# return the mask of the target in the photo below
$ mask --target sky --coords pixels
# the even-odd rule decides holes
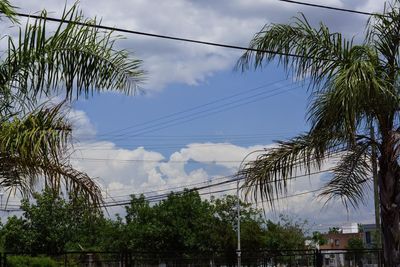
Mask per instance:
[[[128,199],[128,194],[154,191],[167,192],[172,188],[229,179],[223,177],[235,174],[245,156],[250,152],[274,146],[275,141],[289,138],[308,129],[306,117],[309,95],[304,81],[297,81],[285,72],[275,61],[258,71],[251,70],[243,72],[233,69],[242,51],[159,39],[124,33],[116,45],[120,49],[127,49],[132,57],[143,60],[143,67],[147,72],[146,81],[142,86],[145,93],[132,96],[127,96],[110,91],[74,102],[68,116],[74,127],[74,152],[70,160],[73,165],[96,179],[106,193],[106,201]],[[98,17],[103,25],[153,33],[242,46],[247,46],[253,35],[267,23],[288,23],[302,12],[313,26],[323,21],[333,31],[339,31],[349,38],[354,37],[357,42],[362,40],[368,16],[296,5],[273,0],[222,0],[218,1],[172,0],[123,0],[117,1],[95,0],[81,0],[79,6],[85,17]],[[348,211],[339,203],[329,203],[327,207],[324,200],[316,199],[316,193],[306,193],[321,187],[330,177],[325,173],[296,179],[292,181],[287,195],[299,195],[282,200],[274,213],[266,209],[267,218],[276,220],[279,212],[309,220],[315,229],[325,229],[332,226],[339,226],[352,221],[366,223],[374,221],[373,203],[371,197],[361,209]],[[65,5],[71,6],[72,1],[33,0],[29,1],[16,0],[11,3],[19,8],[19,12],[34,13],[46,8],[50,16],[59,17]],[[332,0],[322,1],[313,0],[312,3],[376,13],[383,9],[384,0]],[[115,208],[110,211],[123,213],[123,208]],[[328,161],[325,168],[329,168],[332,163]],[[219,190],[226,186],[208,190]],[[255,153],[247,159],[254,159]]]

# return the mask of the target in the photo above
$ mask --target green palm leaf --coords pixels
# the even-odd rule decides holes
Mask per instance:
[[[256,160],[248,163],[239,171],[238,176],[245,178],[245,183],[242,188],[247,188],[248,193],[253,192],[253,196],[256,200],[259,195],[266,200],[274,207],[274,200],[281,195],[286,193],[289,181],[298,172],[303,172],[310,174],[315,169],[320,170],[324,161],[329,158],[335,156],[339,152],[343,150],[341,136],[332,134],[332,132],[313,132],[315,133],[304,134],[287,141],[279,141],[277,147],[270,149],[265,153],[260,155]]]
[[[10,21],[15,23],[19,21],[16,18],[16,16],[15,7],[11,5],[9,1],[7,0],[1,0],[0,3],[0,13],[5,15]]]
[[[33,24],[28,23],[24,30],[20,31],[18,42],[14,42],[10,36],[8,43],[8,55],[3,64],[3,68],[0,72],[0,79],[5,88],[5,84],[9,90],[16,88],[20,97],[27,97],[32,101],[42,94],[47,95],[64,89],[67,99],[77,98],[81,95],[88,96],[95,92],[99,92],[103,90],[117,90],[128,94],[136,91],[143,78],[143,73],[140,60],[129,58],[127,51],[122,50],[118,51],[113,48],[115,40],[110,33],[103,33],[97,27],[81,26],[76,23],[96,24],[96,20],[84,20],[75,5],[72,9],[64,12],[62,19],[72,21],[68,23],[60,23],[54,33],[49,35],[47,15],[45,11],[40,15],[44,18],[34,20]]]
[[[372,172],[370,164],[370,158],[368,154],[369,143],[360,143],[344,154],[337,165],[332,169],[333,177],[325,186],[323,191],[319,196],[327,199],[326,202],[339,198],[347,209],[350,205],[355,208],[359,207],[359,203],[365,204],[365,195],[370,187],[372,180]]]
[[[277,58],[284,66],[287,70],[292,72],[297,78],[302,79],[310,77],[314,85],[324,87],[325,84],[330,82],[329,77],[335,74],[346,53],[352,48],[352,41],[345,40],[340,33],[331,33],[325,25],[321,24],[318,29],[314,29],[303,15],[299,18],[294,18],[294,22],[290,25],[280,24],[265,25],[261,31],[257,33],[250,43],[249,48],[258,50],[257,52],[250,50],[243,54],[236,66],[245,70],[252,66],[258,68],[271,61]],[[276,53],[266,53],[261,51],[272,51]],[[291,54],[299,56],[287,56]]]
[[[15,118],[9,121],[2,123],[0,127],[0,185],[12,191],[18,190],[26,196],[32,193],[35,186],[48,187],[59,193],[64,187],[70,194],[79,194],[85,196],[88,201],[98,206],[101,202],[101,193],[100,189],[92,179],[86,174],[73,169],[68,163],[68,159],[64,158],[71,132],[71,128],[60,115],[61,104],[51,108],[42,108],[21,118]],[[45,182],[40,185],[40,181]]]

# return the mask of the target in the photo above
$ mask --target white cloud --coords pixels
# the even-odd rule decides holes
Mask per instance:
[[[248,147],[239,146],[229,143],[191,143],[174,152],[168,157],[158,152],[139,147],[131,149],[119,148],[114,143],[106,141],[93,141],[91,142],[81,142],[75,146],[77,150],[73,155],[72,164],[78,169],[86,172],[93,177],[98,177],[97,181],[101,184],[103,189],[107,192],[107,201],[118,200],[129,200],[129,194],[145,192],[149,195],[165,194],[171,191],[179,191],[186,187],[190,188],[202,186],[215,182],[225,181],[232,179],[226,175],[235,174],[243,158],[251,152],[258,150],[260,151],[274,145],[260,145]],[[328,173],[319,173],[309,176],[304,176],[290,181],[287,196],[293,196],[278,202],[276,213],[291,214],[301,218],[306,218],[313,222],[334,224],[339,225],[345,223],[347,219],[364,222],[373,221],[370,210],[372,204],[368,201],[368,207],[361,207],[359,211],[350,210],[349,214],[340,202],[330,202],[328,208],[324,208],[324,200],[316,198],[319,192],[307,193],[322,187],[326,182]],[[212,188],[201,192],[211,192],[223,189],[236,188],[236,183]],[[324,164],[323,169],[330,169],[334,163],[333,159]],[[110,210],[111,215],[115,212],[123,213],[123,207]],[[91,127],[90,121],[82,115],[81,121],[86,123],[89,128]],[[272,219],[277,215],[267,209],[267,216]],[[247,160],[253,160],[258,154],[254,152]],[[235,190],[225,193],[234,194]],[[301,171],[293,175],[302,175]],[[84,115],[83,111],[75,113]],[[79,126],[85,127],[84,123]],[[220,196],[223,192],[215,195]]]
[[[265,23],[286,23],[300,12],[304,12],[313,24],[324,21],[334,30],[343,31],[351,36],[355,33],[361,37],[367,17],[360,15],[297,5],[271,0],[265,1],[259,0],[207,1],[172,0],[168,1],[120,0],[117,4],[111,1],[99,0],[87,0],[80,3],[85,15],[91,17],[96,16],[102,19],[102,24],[135,30],[166,35],[170,35],[236,45],[247,46],[250,39]],[[122,34],[127,38],[120,43],[121,47],[135,52],[135,55],[144,60],[145,67],[149,72],[148,82],[145,86],[149,92],[157,91],[172,83],[182,83],[190,85],[196,85],[219,71],[232,69],[241,52],[232,50],[158,39],[130,34]],[[64,6],[64,2],[54,1],[25,1],[17,0],[13,4],[20,7],[22,12],[33,12],[45,8],[49,11],[51,16],[59,16]],[[323,2],[327,5],[370,11],[381,11],[384,0],[375,0],[363,1],[357,0],[349,1],[332,0]],[[75,1],[66,1],[70,5]]]

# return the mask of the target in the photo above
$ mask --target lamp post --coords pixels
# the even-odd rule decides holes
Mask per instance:
[[[240,236],[241,238],[240,231],[240,205],[239,188],[239,179],[237,182],[237,242],[238,240],[237,247],[237,263],[238,267],[241,267],[241,243]]]
[[[3,207],[2,203],[3,195],[4,195],[3,191],[0,191],[0,209],[4,208]]]

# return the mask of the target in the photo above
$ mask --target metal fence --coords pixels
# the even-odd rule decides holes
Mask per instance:
[[[213,252],[206,253],[184,252],[179,253],[175,252],[140,252],[134,251],[120,252],[90,251],[68,252],[58,255],[34,255],[37,256],[46,256],[56,261],[58,266],[85,267],[178,267],[182,266],[189,267],[201,266],[216,267],[235,267],[237,263],[237,257],[235,252]],[[294,250],[268,251],[242,251],[241,256],[242,267],[351,267],[379,267],[383,266],[382,255],[382,250]],[[0,267],[9,266],[14,256],[25,256],[20,254],[2,253],[0,259]]]

